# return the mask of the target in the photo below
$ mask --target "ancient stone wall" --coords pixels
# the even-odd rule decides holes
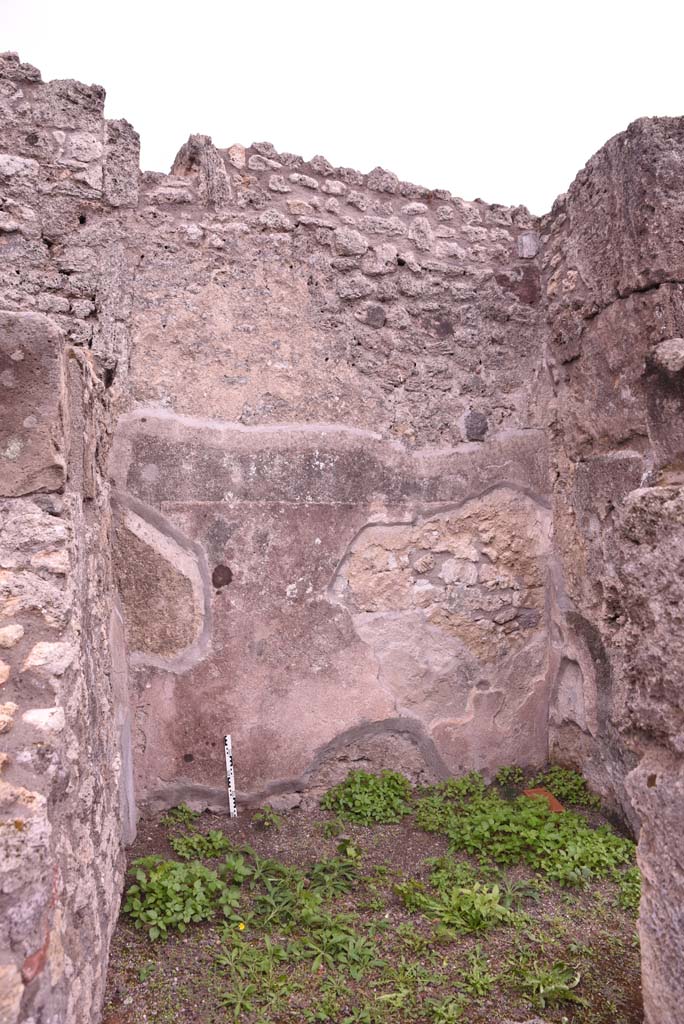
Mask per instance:
[[[267,144],[217,151],[205,137],[193,137],[180,152],[170,176],[143,175],[139,209],[129,217],[129,253],[135,254],[128,412],[119,420],[111,468],[118,502],[117,571],[127,622],[136,710],[136,774],[138,798],[160,806],[186,799],[226,807],[221,735],[232,733],[241,800],[271,798],[294,805],[355,763],[402,767],[422,781],[471,766],[490,769],[524,752],[530,764],[545,761],[548,677],[545,591],[551,535],[538,328],[537,234],[527,212],[464,202],[404,183],[380,168],[368,175],[276,152]]]
[[[104,90],[71,82],[42,84],[37,70],[6,54],[0,63],[0,744],[0,1021],[57,1024],[98,1020],[103,992],[106,960],[122,884],[123,840],[132,834],[130,735],[125,654],[111,670],[110,637],[121,646],[122,626],[116,617],[110,562],[110,506],[106,467],[112,412],[108,375],[110,337],[117,333],[109,310],[116,304],[111,241],[91,235],[90,222],[118,200],[112,180],[120,154],[108,145],[103,116]]]
[[[550,754],[582,768],[598,790],[641,832],[639,855],[645,883],[640,923],[642,944],[644,993],[648,1024],[673,1024],[681,1018],[681,953],[684,943],[684,866],[681,862],[683,749],[681,621],[684,547],[682,543],[682,485],[684,481],[684,257],[684,120],[660,118],[636,122],[597,153],[542,224],[544,283],[548,304],[547,357],[554,384],[554,537],[562,568],[555,618],[563,653],[550,714]]]
[[[190,137],[168,175],[139,173],[137,139],[128,123],[103,120],[103,90],[70,82],[42,83],[36,70],[7,54],[0,63],[0,469],[0,730],[3,734],[0,896],[0,1021],[97,1021],[108,942],[121,886],[122,842],[134,834],[135,806],[158,808],[180,801],[226,809],[221,737],[232,733],[240,800],[304,806],[352,766],[400,768],[417,781],[510,763],[541,764],[549,756],[582,769],[623,821],[642,826],[640,856],[646,880],[641,922],[648,1024],[676,1024],[683,871],[670,837],[681,834],[681,671],[677,666],[682,546],[682,189],[683,121],[639,121],[598,153],[546,218],[419,188],[379,168],[366,175],[276,151],[267,143],[218,151],[205,136]]]

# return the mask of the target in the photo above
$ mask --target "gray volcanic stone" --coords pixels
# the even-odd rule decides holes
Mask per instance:
[[[269,189],[274,192],[281,193],[289,193],[293,190],[287,184],[282,175],[271,175],[269,179]]]
[[[488,428],[488,421],[486,416],[482,413],[476,410],[470,410],[465,418],[466,438],[471,441],[481,441],[485,438]]]
[[[374,191],[393,194],[397,192],[399,183],[396,175],[380,167],[377,167],[368,175],[366,184],[368,188]]]
[[[333,250],[339,255],[346,256],[363,255],[368,248],[368,242],[366,238],[357,231],[350,228],[344,228],[340,227],[335,230],[332,237]]]
[[[386,312],[383,306],[379,304],[372,303],[367,306],[364,312],[364,319],[367,324],[372,327],[377,328],[383,327],[387,319]]]

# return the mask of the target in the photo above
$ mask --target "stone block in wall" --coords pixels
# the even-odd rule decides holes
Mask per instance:
[[[138,135],[130,124],[124,120],[107,121],[105,126],[106,136],[104,176],[104,198],[112,207],[136,207],[138,202],[140,172],[139,167],[140,144]]]
[[[61,412],[63,334],[49,317],[37,313],[0,311],[0,470],[0,496],[17,496],[39,491],[55,491],[63,485],[65,477],[65,458]]]
[[[101,193],[102,188],[104,88],[96,85],[89,86],[70,80],[41,83],[39,71],[29,65],[21,64],[14,54],[2,54],[0,58],[0,80],[9,80],[12,86],[4,90],[0,103],[2,126],[0,145],[0,176],[6,180],[2,183],[15,195],[21,195],[32,204],[35,200],[37,182],[41,195],[93,198]]]
[[[655,743],[627,780],[628,789],[643,823],[638,858],[642,876],[642,893],[639,924],[642,965],[642,984],[647,1024],[680,1024],[682,1017],[682,950],[684,946],[684,868],[681,857],[681,838],[684,834],[684,758],[659,748]]]
[[[684,603],[684,487],[670,486],[637,489],[628,496],[620,513],[619,528],[609,551],[616,574],[609,596],[611,608],[619,614],[620,644],[624,651],[622,674],[626,688],[623,713],[626,723],[641,736],[657,737],[675,751],[684,754],[684,708],[682,702],[682,666],[684,662],[684,635],[681,610]]]
[[[642,118],[632,123],[626,131],[614,137],[595,155],[578,175],[565,197],[561,197],[549,218],[553,230],[547,238],[546,256],[553,268],[547,288],[547,295],[551,302],[566,306],[571,320],[576,315],[571,311],[583,308],[584,315],[594,315],[617,299],[652,288],[664,283],[684,280],[684,256],[680,242],[684,213],[684,185],[681,170],[684,141],[681,118]]]
[[[654,450],[654,470],[659,483],[684,483],[684,338],[666,338],[647,354],[645,376],[649,431]]]
[[[232,188],[226,165],[221,155],[207,135],[191,135],[187,142],[181,148],[175,159],[170,173],[176,176],[196,179],[200,201],[217,209],[226,205],[232,199]]]
[[[648,1024],[680,1024],[682,999],[681,953],[684,923],[681,910],[684,875],[677,852],[681,846],[684,725],[682,706],[682,580],[684,576],[684,512],[681,483],[684,479],[683,379],[684,355],[684,264],[680,243],[684,209],[682,119],[638,121],[593,158],[549,218],[545,254],[552,365],[558,414],[555,528],[567,595],[575,606],[562,617],[565,646],[551,718],[551,752],[556,759],[582,768],[592,784],[640,831],[639,861],[643,876],[640,922],[645,1018]],[[591,728],[591,701],[596,700],[596,728]]]

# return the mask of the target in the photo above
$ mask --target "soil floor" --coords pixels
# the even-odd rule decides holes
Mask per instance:
[[[511,891],[521,893],[512,922],[474,933],[454,933],[422,913],[409,911],[394,886],[411,878],[426,883],[432,869],[428,861],[448,854],[447,838],[419,830],[410,816],[398,824],[366,826],[345,824],[342,835],[330,835],[332,814],[290,811],[268,828],[254,821],[253,811],[235,820],[205,813],[190,823],[172,823],[162,816],[140,821],[137,840],[129,851],[129,862],[152,855],[179,860],[170,843],[171,837],[219,829],[235,849],[248,845],[258,856],[306,871],[315,861],[352,856],[358,868],[352,888],[324,900],[325,911],[339,916],[360,942],[361,958],[372,948],[375,955],[361,968],[337,946],[330,957],[296,945],[302,934],[277,925],[265,930],[250,910],[257,888],[243,883],[239,908],[228,921],[218,916],[153,941],[122,912],[112,945],[103,1024],[289,1024],[330,1020],[334,1024],[394,1024],[401,1022],[489,1024],[535,1020],[573,1024],[641,1024],[640,962],[634,914],[619,907],[615,882],[605,881],[568,889],[542,880],[526,867],[510,867],[500,876]],[[566,968],[568,1002],[552,986],[536,996],[524,979]],[[207,867],[216,869],[223,860],[204,860]],[[451,859],[469,861],[460,853]],[[592,824],[602,819],[591,812]]]

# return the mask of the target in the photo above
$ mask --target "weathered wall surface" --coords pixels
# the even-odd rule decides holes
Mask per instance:
[[[267,144],[218,152],[204,137],[193,137],[181,151],[169,177],[144,174],[138,210],[129,217],[129,252],[135,255],[128,413],[119,420],[112,467],[118,502],[117,563],[131,650],[132,686],[137,699],[136,764],[138,795],[158,806],[184,799],[226,806],[221,735],[231,732],[242,799],[270,796],[292,805],[355,763],[398,765],[422,780],[474,765],[490,770],[524,752],[529,764],[546,760],[549,669],[545,598],[551,537],[539,332],[538,238],[527,212],[469,203],[406,184],[380,168],[368,175],[276,152]]]
[[[0,752],[0,1020],[5,1024],[20,1020],[58,1024],[98,1019],[108,947],[118,905],[123,866],[122,839],[133,827],[122,758],[128,726],[125,659],[120,659],[117,679],[110,672],[110,507],[105,471],[111,404],[105,385],[107,360],[99,357],[111,327],[104,306],[112,286],[108,243],[87,237],[85,223],[100,216],[107,192],[104,90],[72,83],[41,84],[38,72],[9,55],[0,58]]]
[[[641,823],[640,860],[645,880],[640,922],[647,1024],[672,1024],[681,1019],[681,956],[684,940],[681,794],[683,774],[681,613],[683,568],[682,499],[684,476],[684,256],[681,241],[684,219],[684,123],[680,118],[638,121],[596,155],[542,225],[544,275],[549,317],[548,355],[556,401],[554,531],[563,571],[555,616],[563,641],[563,661],[551,703],[550,753],[582,768],[599,790],[636,824]]]
[[[678,119],[639,122],[604,146],[546,218],[420,189],[379,168],[367,175],[276,151],[267,143],[218,151],[205,136],[191,136],[168,175],[139,173],[137,139],[129,124],[103,120],[103,90],[71,82],[43,84],[36,70],[5,54],[0,63],[0,689],[1,776],[0,1021],[95,1022],[121,880],[121,845],[136,826],[133,795],[152,808],[180,801],[225,808],[221,737],[232,732],[241,798],[297,805],[356,766],[399,767],[416,780],[512,762],[542,763],[548,755],[582,768],[619,815],[642,827],[644,985],[648,1024],[674,1024],[681,1000],[682,890],[681,836],[682,744],[680,639],[684,468],[682,254],[684,126]]]

